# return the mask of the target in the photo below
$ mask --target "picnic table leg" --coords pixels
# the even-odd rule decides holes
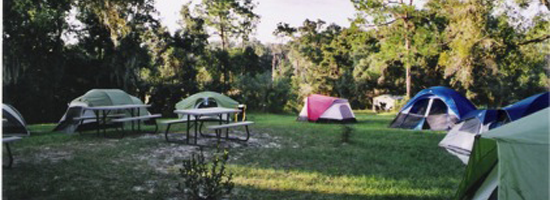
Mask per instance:
[[[8,160],[8,165],[3,165],[3,168],[7,169],[11,168],[11,167],[13,163],[13,156],[9,146],[9,143],[5,143],[5,146],[8,154],[9,162]]]
[[[188,113],[187,118],[187,123],[186,136],[187,134],[186,140],[187,144],[189,144],[189,140],[190,134],[189,135],[190,129],[190,122],[191,124],[190,120],[190,116]]]
[[[141,132],[141,127],[140,129],[141,122],[139,119],[137,122],[137,128],[138,132]],[[137,108],[137,117],[141,116],[140,115],[140,108]]]
[[[93,111],[96,116],[96,133],[99,138],[100,133],[100,129],[101,123],[100,121],[99,110],[95,110]]]
[[[195,116],[196,119],[194,121],[194,127],[195,125],[194,130],[195,128],[194,132],[195,131],[194,135],[195,139],[194,137],[194,142],[195,146],[197,144],[198,130],[198,120],[199,120],[201,116],[199,115],[200,116]]]
[[[228,125],[230,122],[230,115],[228,112],[226,122]],[[228,132],[229,134],[229,128],[226,128],[226,139],[229,139]]]

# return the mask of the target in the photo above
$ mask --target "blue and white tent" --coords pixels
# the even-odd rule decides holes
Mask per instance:
[[[400,111],[390,125],[391,128],[400,128],[422,130],[422,129],[439,130],[448,130],[453,127],[455,123],[463,118],[468,113],[476,108],[470,101],[460,94],[453,90],[442,86],[435,86],[421,91],[410,100]]]
[[[537,94],[515,103],[511,105],[507,106],[503,108],[507,113],[509,118],[513,121],[514,121],[521,118],[531,114],[548,107],[550,99],[549,98],[549,92],[545,92],[543,93]]]
[[[444,148],[451,154],[457,157],[465,164],[467,165],[470,154],[472,150],[474,141],[476,136],[482,133],[498,127],[510,121],[505,111],[501,110],[473,110],[467,114],[448,132],[443,140],[439,144],[439,146]]]

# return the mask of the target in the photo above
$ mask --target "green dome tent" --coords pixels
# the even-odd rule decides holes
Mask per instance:
[[[472,152],[462,181],[454,199],[549,199],[549,142],[550,128],[548,123],[550,110],[547,108],[533,114],[502,126],[492,130],[476,138]]]
[[[197,108],[201,106],[208,106],[208,104],[215,103],[215,107],[233,108],[237,108],[239,104],[238,102],[222,94],[214,92],[208,91],[197,93],[186,98],[176,104],[176,109],[181,110]]]
[[[176,104],[175,106],[177,110],[182,110],[199,108],[208,107],[216,107],[231,108],[236,109],[239,107],[239,103],[231,98],[219,93],[208,91],[197,93],[186,98]],[[184,115],[179,115],[180,118],[184,119],[187,117]],[[206,116],[201,118],[202,120],[213,116]],[[226,120],[228,116],[224,115],[222,119]],[[193,119],[192,115],[190,119]]]
[[[86,107],[107,106],[116,105],[139,104],[143,104],[143,102],[137,98],[128,94],[122,90],[116,89],[92,89],[83,95],[75,99],[70,103],[68,108],[66,112],[59,122],[54,131],[62,131],[68,133],[73,133],[78,130],[86,130],[90,128],[88,125],[93,123],[96,121],[94,119],[84,120],[81,125],[79,121],[73,119],[77,117],[88,116],[95,116],[94,112],[87,110],[82,109]],[[145,108],[139,111],[141,116],[149,114]],[[128,115],[128,113],[124,113]]]

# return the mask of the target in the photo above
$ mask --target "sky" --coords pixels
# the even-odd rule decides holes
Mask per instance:
[[[264,43],[279,43],[284,42],[279,38],[277,38],[272,34],[279,22],[287,23],[294,27],[299,26],[307,19],[314,20],[320,19],[324,21],[328,24],[334,23],[343,27],[349,27],[350,22],[350,18],[354,18],[355,10],[350,0],[253,0],[258,4],[254,11],[256,14],[260,15],[260,22],[257,27],[254,37]],[[155,6],[159,12],[161,21],[172,32],[178,29],[179,11],[184,3],[190,2],[188,0],[159,0],[155,2]],[[201,0],[194,0],[193,3],[197,3]]]

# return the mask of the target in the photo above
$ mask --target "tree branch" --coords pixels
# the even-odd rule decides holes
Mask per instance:
[[[550,38],[550,34],[548,34],[537,38],[525,41],[520,42],[515,45],[518,45],[519,46],[528,44],[533,43],[537,43],[542,42]]]
[[[363,26],[366,28],[375,27],[382,26],[386,26],[391,24],[395,22],[397,20],[395,19],[392,20],[381,24],[375,24],[367,25]]]

